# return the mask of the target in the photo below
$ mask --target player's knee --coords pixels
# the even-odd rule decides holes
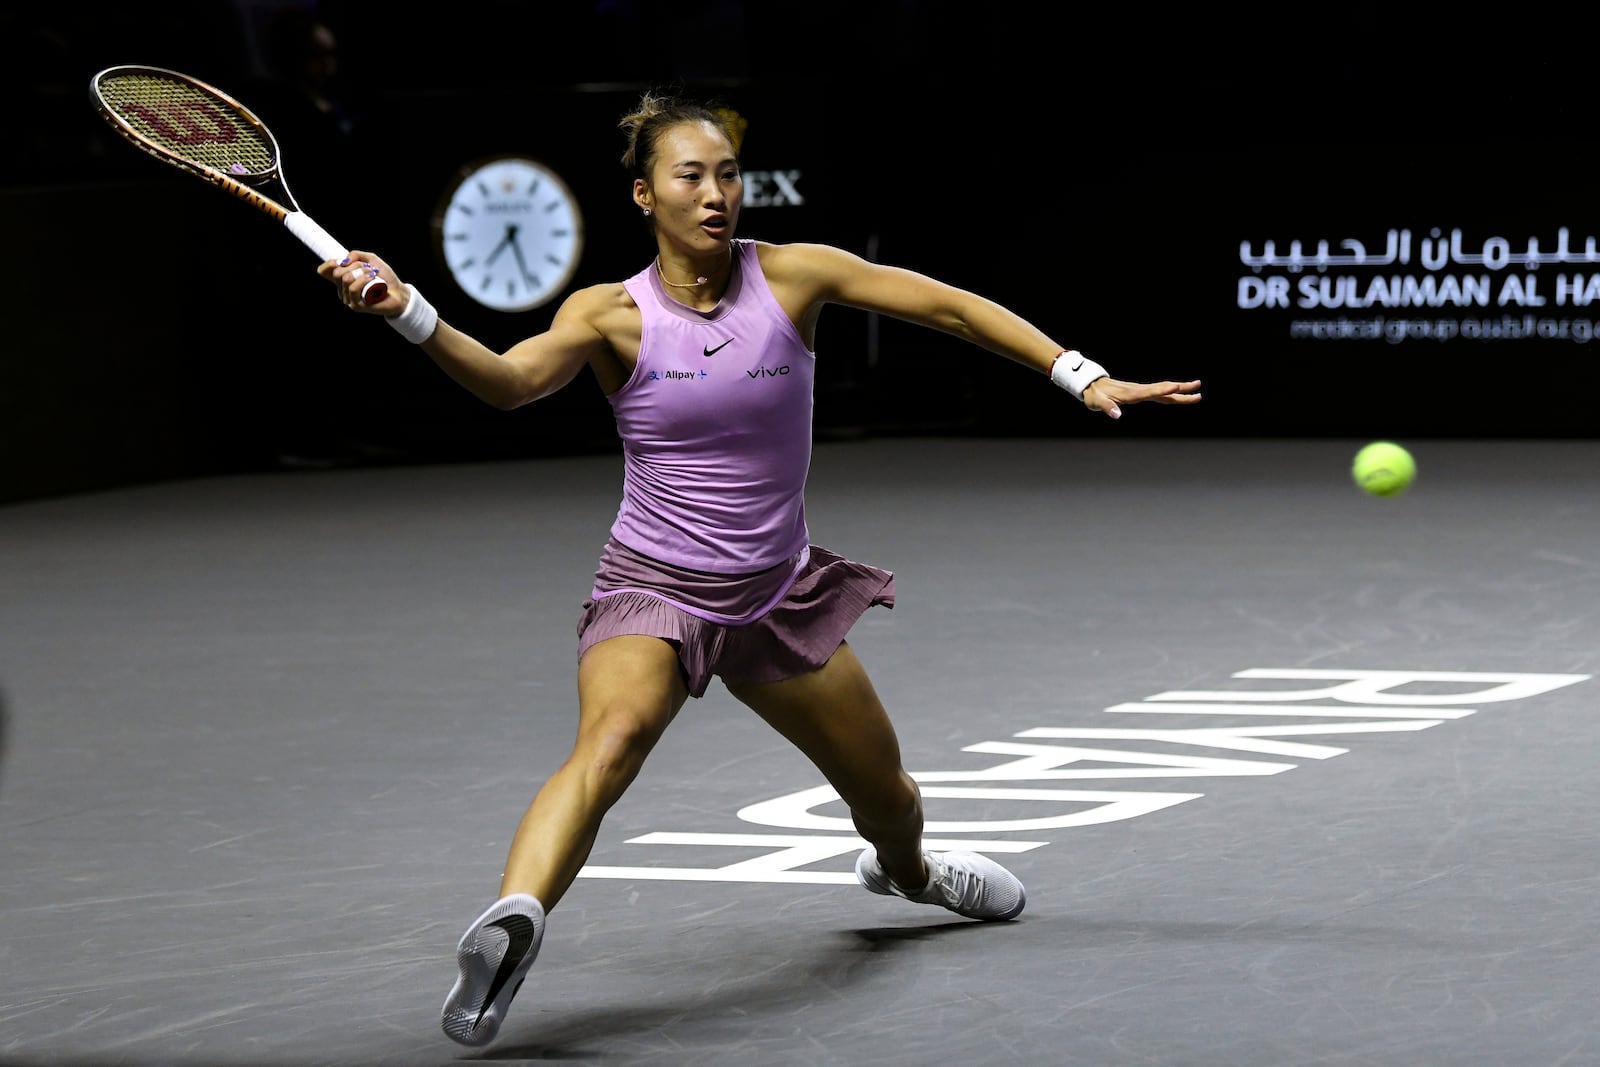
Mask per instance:
[[[576,756],[587,774],[603,786],[619,791],[636,776],[659,736],[661,730],[649,718],[623,713],[605,715],[582,734]]]

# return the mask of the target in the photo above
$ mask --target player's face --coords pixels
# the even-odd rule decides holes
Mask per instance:
[[[724,250],[734,235],[743,196],[742,178],[732,145],[723,131],[709,122],[683,123],[668,130],[661,139],[649,186],[640,192],[642,206],[653,210],[658,233],[691,254],[706,254]]]

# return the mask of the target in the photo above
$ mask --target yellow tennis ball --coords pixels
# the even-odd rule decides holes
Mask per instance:
[[[1364,491],[1374,496],[1387,497],[1404,492],[1413,482],[1416,476],[1416,465],[1413,457],[1406,449],[1392,442],[1379,441],[1368,444],[1357,452],[1352,465],[1352,475],[1357,485]]]

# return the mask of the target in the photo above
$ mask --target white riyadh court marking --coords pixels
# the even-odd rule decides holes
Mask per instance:
[[[1051,802],[1075,807],[1063,813],[1035,818],[964,821],[925,821],[925,832],[931,834],[1019,831],[1033,831],[1104,823],[1131,818],[1202,796],[1188,793],[956,787],[924,784],[942,779],[938,774],[915,773],[924,800],[957,799]],[[854,825],[849,816],[824,816],[811,811],[814,807],[840,799],[832,787],[823,785],[749,806],[737,812],[740,818],[757,824],[836,832],[850,829]]]
[[[1265,740],[1270,737],[1401,732],[1415,732],[1439,725],[1443,720],[1436,718],[1424,720],[1302,724],[1269,726],[1225,727],[1164,730],[1160,729],[1068,728],[1039,727],[1020,732],[1015,736],[1084,739],[1147,740],[1254,752],[1290,757],[1322,759],[1346,753],[1347,749],[1332,746]]]
[[[627,840],[627,844],[654,845],[698,845],[760,847],[775,849],[761,856],[716,868],[585,866],[578,876],[654,880],[722,881],[830,884],[856,884],[854,872],[801,871],[793,868],[861,851],[867,843],[859,837],[825,837],[790,835],[654,832]],[[1042,846],[1047,842],[926,838],[924,847],[936,851],[958,849],[986,853],[1020,853]]]
[[[1589,679],[1590,675],[1376,670],[1251,668],[1232,675],[1239,679],[1333,683],[1305,689],[1165,691],[1139,701],[1108,706],[1105,712],[1218,717],[1222,719],[1281,717],[1301,721],[1150,729],[1093,727],[1037,726],[1014,733],[1011,740],[978,742],[961,751],[1004,758],[979,769],[912,772],[932,810],[945,808],[938,801],[973,801],[1014,806],[1022,801],[1049,806],[1041,816],[926,821],[927,847],[1001,853],[1029,851],[1051,842],[938,836],[1062,830],[1135,818],[1204,797],[1205,793],[1017,787],[1026,781],[1197,779],[1279,775],[1299,765],[1285,760],[1326,760],[1349,752],[1343,746],[1289,739],[1415,733],[1480,713],[1478,705],[1523,700]],[[745,822],[806,832],[792,835],[653,832],[629,839],[627,844],[671,847],[736,846],[761,848],[762,855],[717,867],[587,866],[579,876],[627,879],[855,884],[853,873],[798,869],[855,852],[864,847],[848,814],[826,815],[814,810],[840,800],[831,786],[819,785],[746,806],[736,813]],[[1116,741],[1187,747],[1183,752],[1047,743],[1043,741]],[[1195,749],[1264,755],[1273,760],[1217,756]],[[1456,688],[1453,693],[1400,691],[1415,686]]]
[[[1207,703],[1135,703],[1115,704],[1104,709],[1108,712],[1127,712],[1131,713],[1284,716],[1339,718],[1420,718],[1457,719],[1473,715],[1477,709],[1431,707],[1421,712],[1414,707],[1374,706],[1348,708],[1326,705]],[[1159,695],[1149,700],[1165,699],[1165,695]]]
[[[1173,691],[1156,694],[1147,700],[1251,702],[1260,701],[1331,699],[1357,704],[1444,705],[1497,702],[1527,698],[1590,678],[1585,674],[1546,674],[1368,670],[1296,669],[1253,668],[1234,673],[1235,678],[1295,680],[1347,680],[1342,684],[1313,690],[1244,692],[1233,690],[1211,691]],[[1417,682],[1474,684],[1495,683],[1477,691],[1448,694],[1400,694],[1393,691],[1397,687]]]

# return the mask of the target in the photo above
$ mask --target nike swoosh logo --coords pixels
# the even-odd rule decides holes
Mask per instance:
[[[1070,369],[1072,373],[1080,370],[1084,364],[1084,360],[1080,359],[1078,363]]]
[[[490,986],[474,1024],[474,1028],[481,1022],[484,1016],[523,959],[534,940],[534,922],[524,915],[511,915],[487,925],[506,931],[509,939],[504,955]]]
[[[709,347],[703,347],[703,356],[708,357],[713,355],[718,351],[730,344],[734,338],[730,338],[713,348]]]

